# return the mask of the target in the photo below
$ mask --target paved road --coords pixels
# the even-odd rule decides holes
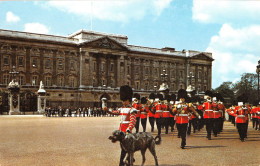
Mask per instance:
[[[111,166],[118,165],[120,153],[119,143],[111,143],[108,137],[114,129],[118,129],[119,123],[119,117],[89,117],[49,118],[37,116],[0,116],[0,166],[10,165],[11,166],[22,165],[26,166],[31,165],[41,165],[45,166],[58,165],[66,166],[69,165],[75,166],[79,165],[94,166]],[[253,130],[250,123],[248,138],[245,142],[241,142],[238,138],[238,134],[234,126],[225,121],[224,132],[218,137],[214,138],[210,141],[206,139],[206,133],[204,129],[198,133],[192,134],[187,137],[187,149],[180,149],[180,139],[176,137],[176,131],[167,135],[162,134],[162,144],[156,147],[159,163],[159,165],[166,166],[172,166],[183,165],[187,166],[216,165],[232,165],[236,166],[247,165],[260,165],[260,131]],[[146,156],[146,161],[145,165],[154,165],[154,161],[152,156],[148,150]],[[136,160],[135,165],[141,165],[141,158],[140,151],[134,154]],[[148,132],[150,128],[148,124]]]

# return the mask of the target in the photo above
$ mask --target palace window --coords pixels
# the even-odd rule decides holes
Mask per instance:
[[[37,76],[33,76],[32,79],[32,86],[36,85],[37,83]]]
[[[46,80],[45,85],[47,86],[51,86],[51,77],[47,77],[45,78]]]
[[[105,64],[103,63],[101,63],[101,70],[102,72],[105,71]]]
[[[149,74],[149,70],[147,66],[145,69],[145,75],[148,75]]]
[[[198,72],[198,79],[201,79],[201,72]]]
[[[92,84],[93,87],[95,87],[95,81],[96,83],[95,79],[93,79]]]
[[[22,85],[24,84],[24,76],[19,76],[19,84]]]
[[[102,86],[105,85],[106,85],[105,82],[105,80],[102,80]]]
[[[113,72],[114,70],[114,64],[112,64],[114,63],[110,64],[110,72]]]
[[[173,83],[171,88],[173,92],[175,89],[175,84],[174,85]]]
[[[9,57],[5,56],[4,59],[4,65],[9,65]]]
[[[183,89],[183,85],[181,83],[180,88],[181,89]]]
[[[114,81],[112,79],[110,82],[110,87],[114,87]]]
[[[130,66],[128,64],[127,69],[127,74],[130,75]]]
[[[139,82],[136,82],[136,89],[139,89]]]
[[[5,84],[9,84],[9,75],[3,75],[3,83]]]
[[[71,87],[75,87],[75,82],[74,78],[71,78],[70,81],[70,85]]]
[[[158,71],[156,67],[154,70],[154,74],[157,78],[158,76]]]
[[[183,78],[183,71],[180,71],[180,78]]]
[[[45,62],[45,68],[48,69],[50,68],[50,59],[47,59]]]
[[[70,65],[71,70],[75,70],[75,65],[73,64],[75,64],[73,60],[72,62],[71,60]]]
[[[93,71],[97,70],[96,69],[96,62],[93,62]]]
[[[24,64],[23,57],[18,57],[18,65],[20,66],[24,66]]]
[[[204,86],[204,91],[208,90],[207,89],[207,86]]]
[[[63,85],[63,77],[59,77],[58,82],[58,86],[62,87]]]
[[[205,70],[204,77],[205,81],[207,78],[207,72]]]
[[[147,83],[145,83],[145,90],[148,90],[149,84]]]
[[[139,74],[139,67],[137,65],[135,73],[138,74]]]
[[[32,62],[32,66],[35,67],[37,67],[37,58],[33,58]]]
[[[63,61],[62,60],[58,60],[58,69],[63,69]]]

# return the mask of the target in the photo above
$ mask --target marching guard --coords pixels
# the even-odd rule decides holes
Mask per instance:
[[[179,132],[182,140],[181,143],[181,147],[183,150],[186,144],[186,134],[189,120],[188,117],[188,113],[192,112],[193,113],[200,119],[200,117],[198,113],[195,110],[191,103],[185,103],[185,99],[187,99],[187,92],[183,89],[182,89],[178,91],[178,97],[180,101],[176,106],[177,107],[173,108],[172,113],[173,115],[176,114],[178,115],[177,119],[176,124],[178,127]]]
[[[147,102],[147,98],[146,97],[142,97],[141,100],[141,106],[142,104],[140,111],[141,115],[140,113],[141,123],[141,124],[143,128],[143,132],[146,132],[147,116],[147,115],[149,112],[149,107]]]
[[[213,115],[214,117],[212,105],[211,98],[210,96],[205,96],[206,101],[207,102],[203,103],[204,113],[203,117],[206,125],[207,135],[208,140],[211,140],[211,132],[213,128]]]
[[[135,125],[136,133],[140,132],[139,131],[140,118],[140,114],[141,104],[139,103],[140,99],[140,95],[136,93],[135,92],[134,96],[133,100],[132,98],[133,106],[137,111],[136,118],[136,123]]]
[[[153,103],[155,98],[155,94],[153,93],[152,92],[149,96],[149,98],[148,102],[150,106],[149,107],[149,113],[148,114],[149,118],[149,122],[151,126],[151,132],[155,131],[154,130],[154,123],[155,119],[154,116],[154,112],[152,112],[152,110],[154,103]]]
[[[246,118],[248,115],[248,111],[246,107],[243,107],[243,102],[239,102],[239,107],[235,110],[236,122],[237,128],[239,133],[240,139],[243,143],[244,142],[247,135],[247,118]]]

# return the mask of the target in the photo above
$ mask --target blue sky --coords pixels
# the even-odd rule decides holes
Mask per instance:
[[[66,36],[81,29],[86,29],[91,30],[91,17],[92,19],[92,30],[102,32],[126,35],[128,36],[128,44],[145,46],[159,48],[166,47],[172,47],[178,50],[186,49],[212,52],[215,60],[213,64],[213,88],[217,87],[224,81],[229,81],[236,82],[244,72],[255,73],[257,62],[260,58],[260,1],[232,0],[131,0],[113,0],[61,1],[57,0],[55,1],[4,1],[0,2],[0,29],[5,29]]]

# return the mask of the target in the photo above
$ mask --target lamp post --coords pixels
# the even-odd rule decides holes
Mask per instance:
[[[192,79],[195,77],[191,71],[187,77],[190,82],[190,86],[192,86]]]
[[[258,82],[257,83],[258,87],[257,85],[258,89],[257,91],[258,97],[257,95],[258,103],[259,105],[260,99],[259,94],[260,96],[259,87],[259,81],[260,67],[260,61],[259,59],[258,64],[256,70],[256,71],[258,78]]]
[[[166,82],[167,81],[168,73],[167,75],[166,70],[163,70],[163,73],[160,75],[163,82]]]

